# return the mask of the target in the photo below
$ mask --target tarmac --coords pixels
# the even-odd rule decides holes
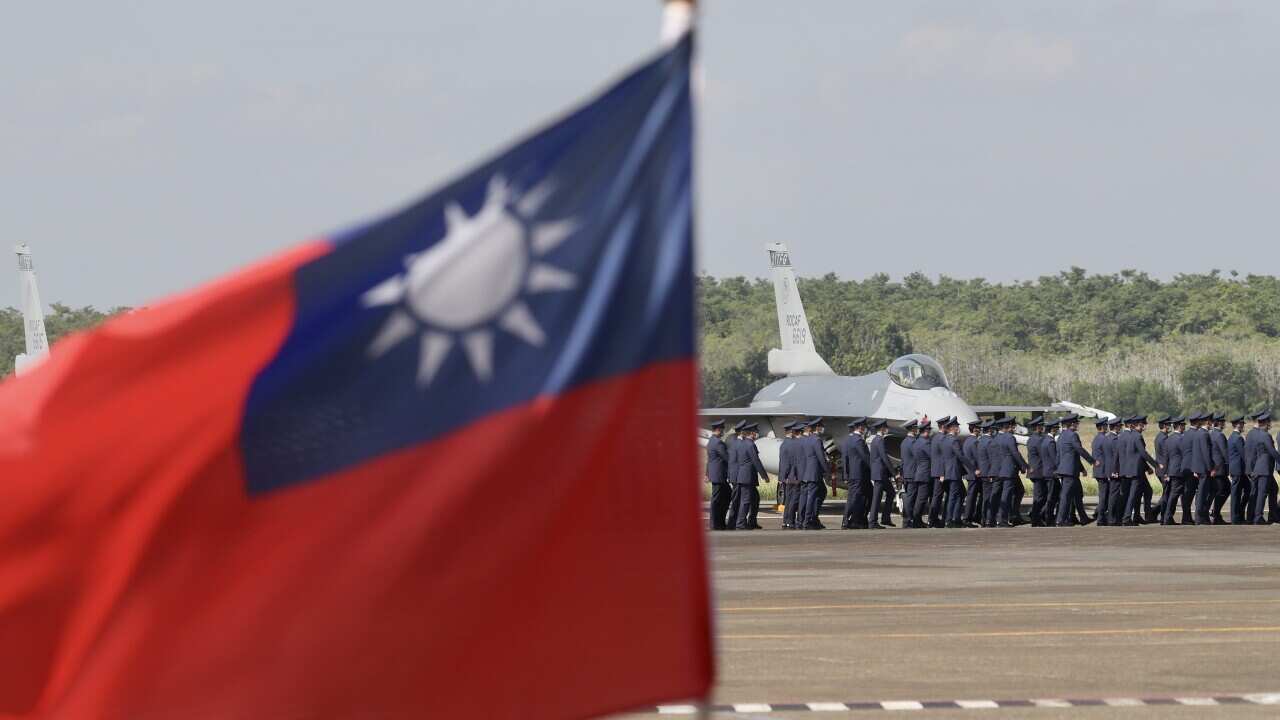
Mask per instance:
[[[1280,526],[1172,526],[923,530],[840,531],[837,506],[827,505],[824,531],[781,531],[778,515],[761,511],[762,531],[716,532],[709,535],[715,601],[718,680],[709,717],[828,718],[917,714],[929,718],[990,716],[1013,717],[1280,717],[1280,693],[1280,670]]]

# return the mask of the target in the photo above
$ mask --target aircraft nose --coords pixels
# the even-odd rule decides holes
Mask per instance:
[[[966,428],[969,423],[977,420],[977,414],[969,405],[954,392],[940,388],[936,388],[932,392],[926,404],[927,415],[932,419],[947,416],[953,416],[958,418],[961,428]]]

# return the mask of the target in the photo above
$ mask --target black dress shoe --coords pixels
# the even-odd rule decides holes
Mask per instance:
[[[973,529],[982,527],[978,523],[972,522],[967,522],[963,524],[964,529],[965,528]]]
[[[890,521],[886,521],[880,524],[884,527],[896,528],[898,526],[897,525]]]
[[[883,525],[877,524],[869,524],[866,529],[874,530],[878,530],[885,529]]]

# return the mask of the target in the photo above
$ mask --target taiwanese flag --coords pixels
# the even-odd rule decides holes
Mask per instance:
[[[157,719],[474,718],[585,717],[669,699],[705,697],[713,674],[696,455],[692,237],[690,39],[688,35],[587,104],[410,207],[386,218],[319,241],[59,344],[41,368],[0,385],[0,717]]]

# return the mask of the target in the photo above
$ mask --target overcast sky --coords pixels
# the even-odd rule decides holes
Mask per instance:
[[[927,273],[1010,281],[1080,266],[1096,272],[1138,267],[1160,277],[1215,268],[1272,274],[1280,254],[1280,2],[1143,2],[910,2],[705,0],[700,51],[705,81],[700,120],[699,223],[702,268],[713,274],[764,275],[766,241],[788,241],[801,274]],[[18,3],[7,10],[0,64],[0,241],[31,243],[45,299],[101,306],[144,303],[216,276],[252,259],[400,205],[578,101],[654,49],[660,14],[658,0],[406,2],[223,2]],[[0,272],[0,304],[17,304],[16,271]]]

